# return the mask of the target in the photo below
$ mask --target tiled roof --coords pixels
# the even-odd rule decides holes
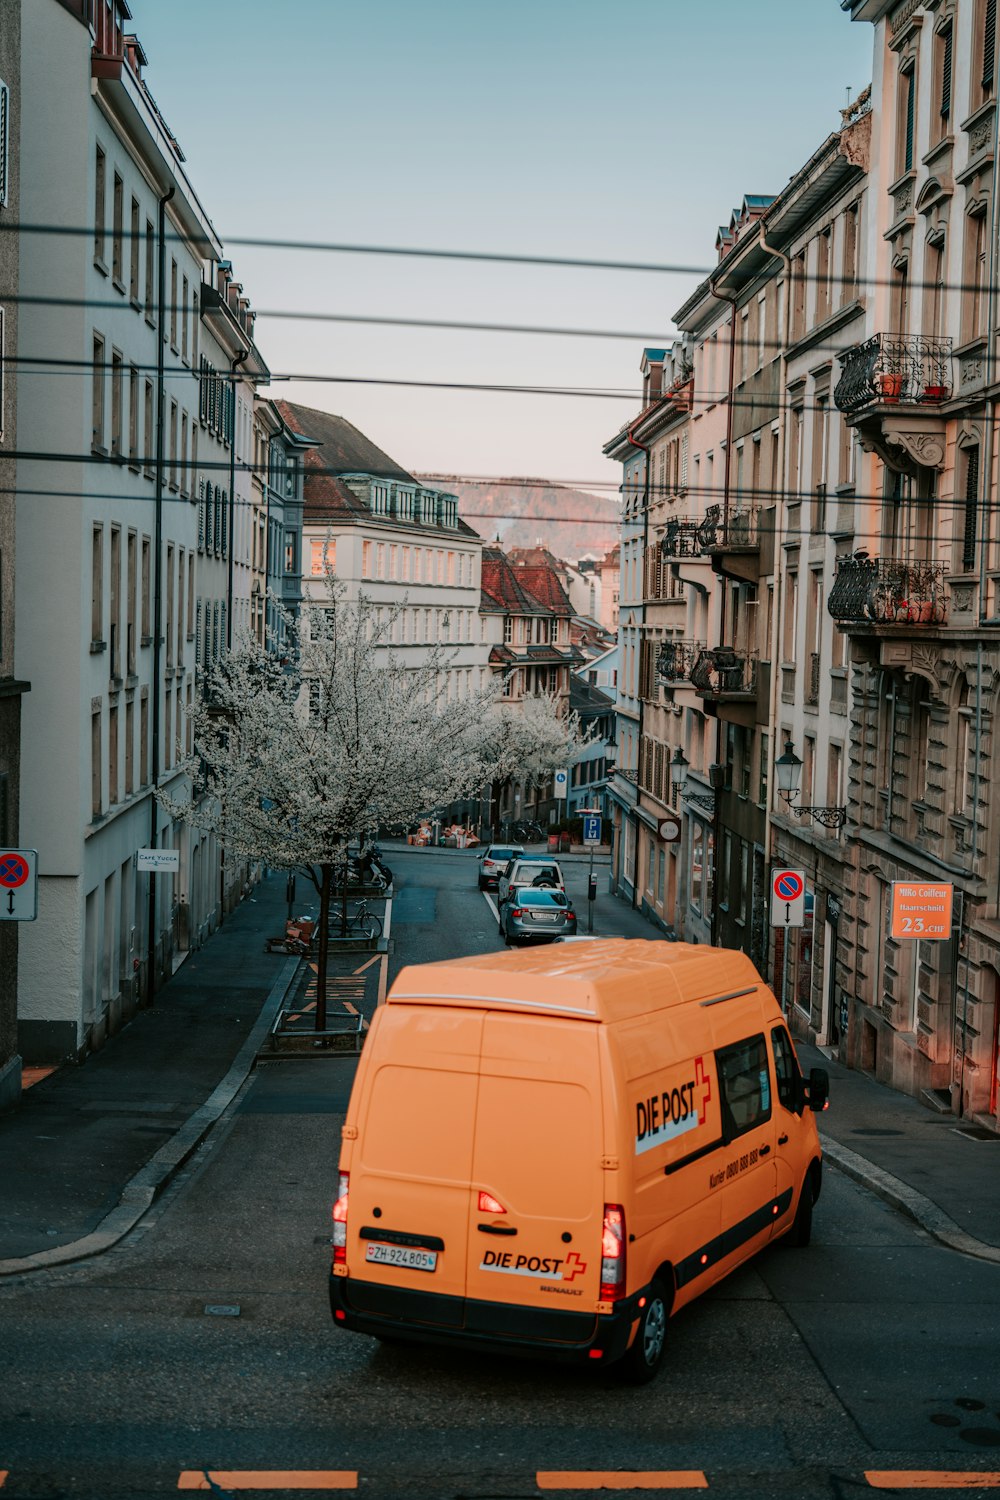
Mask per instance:
[[[372,476],[425,490],[430,489],[405,471],[347,420],[337,415],[279,400],[273,403],[292,432],[308,437],[318,444],[303,453],[304,483],[304,522],[340,522],[364,520],[366,524],[451,536],[479,537],[461,518],[455,527],[433,527],[418,521],[405,521],[395,516],[376,516],[341,476]]]
[[[559,615],[569,616],[573,613],[570,601],[555,569],[548,565],[526,565],[519,565],[515,570],[518,583],[525,590],[545,608]]]

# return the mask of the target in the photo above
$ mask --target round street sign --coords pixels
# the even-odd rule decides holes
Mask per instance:
[[[665,842],[674,842],[680,838],[681,826],[679,818],[673,815],[669,815],[660,821],[658,830],[660,838]]]
[[[23,885],[29,877],[30,869],[27,861],[19,854],[15,852],[0,853],[0,886],[6,889],[16,889]]]
[[[779,900],[787,902],[795,901],[803,894],[804,886],[802,878],[797,871],[789,870],[777,871],[773,880],[773,893]]]

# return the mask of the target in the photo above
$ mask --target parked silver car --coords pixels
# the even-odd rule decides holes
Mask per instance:
[[[577,918],[571,902],[564,891],[552,888],[525,886],[514,890],[514,896],[500,907],[500,929],[507,946],[531,940],[548,941],[576,934]]]
[[[501,844],[491,844],[485,849],[480,857],[480,865],[478,884],[481,891],[496,886],[503,870],[511,860],[524,855],[524,849],[521,845]]]

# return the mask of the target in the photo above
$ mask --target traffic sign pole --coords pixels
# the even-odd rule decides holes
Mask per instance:
[[[596,894],[594,872],[594,851],[601,838],[601,829],[602,821],[600,813],[582,808],[583,835],[584,843],[589,846],[590,853],[588,877],[588,934],[593,934],[593,908]]]

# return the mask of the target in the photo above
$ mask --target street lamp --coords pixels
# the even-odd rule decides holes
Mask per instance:
[[[809,815],[825,827],[839,829],[847,823],[847,807],[792,806],[793,801],[797,798],[803,763],[795,753],[791,739],[786,739],[784,753],[774,761],[778,793],[788,807],[798,817]]]
[[[678,745],[670,762],[670,774],[671,784],[681,789],[681,793],[687,801],[694,803],[706,810],[714,812],[716,799],[714,793],[699,793],[690,788],[688,777],[690,766],[682,750]],[[710,779],[714,788],[718,780],[712,773],[717,769],[713,766],[710,770]]]

